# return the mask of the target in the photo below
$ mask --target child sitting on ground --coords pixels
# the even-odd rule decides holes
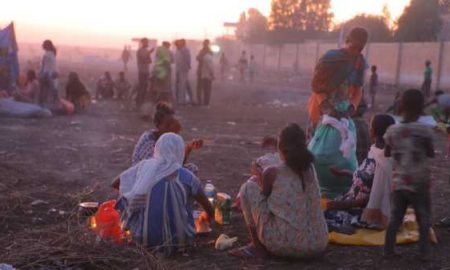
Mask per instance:
[[[389,157],[393,156],[392,201],[392,207],[391,216],[387,230],[385,240],[384,255],[390,257],[395,255],[394,249],[395,249],[397,231],[402,223],[406,211],[409,204],[413,207],[418,221],[420,237],[419,241],[420,253],[420,259],[425,261],[429,259],[429,233],[431,225],[430,166],[430,158],[434,158],[433,135],[431,127],[417,122],[423,111],[425,99],[421,91],[415,89],[411,89],[404,92],[401,99],[400,111],[403,118],[402,122],[390,127],[385,134],[385,155]]]
[[[266,154],[258,158],[252,162],[251,169],[251,175],[247,182],[251,182],[260,183],[262,182],[262,176],[265,169],[272,166],[278,165],[281,161],[280,157],[277,151],[278,140],[274,138],[270,137],[265,137],[261,145],[263,150],[267,152]],[[240,208],[240,193],[238,193],[236,197],[235,202],[233,208]]]

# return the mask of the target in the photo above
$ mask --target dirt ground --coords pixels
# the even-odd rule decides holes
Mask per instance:
[[[133,148],[141,133],[153,125],[149,122],[140,119],[129,102],[115,101],[106,101],[95,104],[86,112],[71,116],[63,116],[46,119],[21,119],[3,118],[0,122],[0,240],[21,231],[39,229],[63,221],[67,213],[76,207],[79,193],[86,192],[85,200],[103,201],[116,198],[117,194],[109,186],[110,180],[129,166]],[[307,118],[306,102],[309,91],[307,75],[274,79],[267,76],[252,85],[233,82],[216,83],[211,108],[185,107],[176,109],[183,126],[182,136],[187,140],[200,137],[205,140],[205,147],[192,154],[190,160],[199,166],[201,181],[212,179],[218,190],[234,195],[249,175],[249,167],[252,160],[262,154],[259,145],[265,135],[276,135],[286,123],[297,122],[305,126]],[[199,237],[195,247],[183,256],[177,256],[169,260],[171,268],[194,269],[418,269],[450,269],[450,232],[444,229],[435,229],[440,243],[433,246],[434,261],[420,264],[416,259],[417,245],[410,245],[399,247],[402,257],[394,261],[383,260],[381,247],[357,247],[330,245],[322,258],[311,261],[259,260],[242,261],[215,250],[212,242],[221,233],[239,237],[238,245],[243,245],[249,241],[242,217],[239,213],[234,213],[231,225],[217,228],[211,235]],[[433,223],[449,213],[450,198],[448,161],[444,157],[446,150],[445,137],[439,134],[436,149],[437,157],[433,163]],[[381,90],[379,106],[367,114],[367,119],[373,113],[385,110],[393,99],[395,89],[388,87]],[[12,244],[0,241],[0,254],[3,248]]]

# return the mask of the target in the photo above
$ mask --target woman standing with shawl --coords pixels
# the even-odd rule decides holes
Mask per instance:
[[[315,163],[322,195],[330,199],[334,198],[348,190],[352,184],[351,177],[333,176],[328,168],[332,166],[353,171],[357,168],[358,163],[356,157],[356,132],[354,122],[349,118],[358,106],[362,98],[362,89],[366,64],[365,60],[361,53],[368,39],[368,32],[362,28],[353,28],[346,39],[346,48],[328,51],[320,60],[316,67],[312,84],[313,91],[309,101],[308,108],[311,125],[311,134],[318,125],[310,142],[309,148],[316,158]]]
[[[130,230],[133,240],[150,248],[161,248],[167,256],[174,251],[189,244],[195,235],[194,222],[192,210],[192,201],[196,200],[206,211],[210,221],[213,216],[213,209],[201,188],[200,182],[193,174],[183,167],[185,146],[182,137],[173,133],[166,133],[159,138],[156,144],[153,158],[143,160],[120,175],[120,196],[116,205],[121,214],[121,221],[124,230]]]

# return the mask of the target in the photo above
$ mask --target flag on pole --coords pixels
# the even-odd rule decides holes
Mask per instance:
[[[19,73],[18,49],[14,26],[13,22],[3,29],[0,29],[0,90],[5,90],[11,92],[15,86]]]

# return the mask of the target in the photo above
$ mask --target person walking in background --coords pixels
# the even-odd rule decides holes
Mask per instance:
[[[433,71],[431,66],[431,62],[429,60],[425,62],[424,81],[422,85],[422,91],[424,95],[424,96],[427,100],[430,96],[432,80],[432,75]]]
[[[243,83],[245,80],[245,73],[248,67],[248,62],[246,54],[246,51],[242,51],[242,54],[238,62],[238,64],[240,75],[240,79]]]
[[[149,49],[149,40],[146,38],[141,39],[141,40],[141,46],[137,53],[136,57],[137,61],[138,75],[139,86],[138,91],[136,98],[136,106],[139,108],[145,102],[146,94],[149,85],[150,73],[150,64],[152,63],[151,54],[155,49]]]
[[[371,97],[371,108],[375,108],[375,104],[376,96],[378,88],[378,81],[377,66],[375,65],[374,64],[371,68],[371,75],[370,79],[369,90]]]
[[[210,103],[212,88],[212,82],[213,82],[215,78],[214,71],[213,58],[213,54],[211,50],[210,50],[203,56],[202,71],[201,70],[202,77],[202,81],[201,81],[204,94],[203,104],[205,106],[209,107]]]
[[[123,63],[124,69],[124,71],[128,71],[128,63],[131,59],[131,51],[129,47],[126,46],[125,45],[121,55],[121,59]]]
[[[197,101],[198,105],[202,105],[203,100],[204,92],[202,88],[202,73],[203,57],[210,51],[209,44],[210,46],[210,41],[206,38],[203,42],[203,47],[197,55],[196,59],[198,63],[197,70]]]
[[[402,122],[389,128],[384,136],[386,144],[385,147],[385,156],[389,157],[393,157],[393,168],[392,189],[391,202],[392,200],[391,212],[391,216],[387,230],[385,240],[384,255],[390,257],[396,254],[394,251],[398,229],[403,222],[404,216],[408,206],[411,205],[414,209],[419,227],[420,239],[419,238],[420,260],[429,260],[429,233],[431,225],[431,198],[430,193],[431,169],[430,158],[434,158],[433,135],[432,128],[417,121],[423,112],[425,100],[421,91],[415,89],[411,89],[404,92],[401,99],[401,106],[400,110],[403,118]]]
[[[254,55],[252,55],[250,56],[249,69],[249,75],[250,83],[252,83],[254,82],[254,78],[257,71],[257,66]]]
[[[224,79],[225,81],[226,74],[228,67],[228,60],[224,52],[223,51],[220,57],[220,74],[222,82]]]
[[[171,65],[173,62],[173,56],[170,50],[171,43],[164,41],[161,46],[157,48],[156,53],[155,60],[155,64],[152,76],[157,96],[157,102],[164,101],[169,102],[172,100],[171,85]]]
[[[42,45],[42,47],[45,52],[42,58],[42,63],[40,73],[39,73],[41,85],[40,98],[40,104],[44,104],[48,102],[49,95],[51,95],[53,99],[53,103],[59,102],[58,85],[58,76],[59,76],[56,63],[56,59],[57,51],[51,40],[45,40]]]
[[[118,79],[115,81],[114,86],[117,91],[117,96],[116,94],[117,99],[121,100],[125,98],[125,99],[129,96],[131,88],[132,88],[131,83],[126,79],[125,72],[121,71],[118,75],[119,75]]]
[[[186,105],[188,102],[186,99],[187,96],[189,98],[189,102],[193,102],[192,97],[192,93],[188,94],[190,90],[188,78],[189,76],[189,72],[191,68],[191,55],[189,50],[186,46],[186,39],[181,39],[176,42],[177,51],[175,55],[176,73],[176,91],[177,103],[180,105]]]

